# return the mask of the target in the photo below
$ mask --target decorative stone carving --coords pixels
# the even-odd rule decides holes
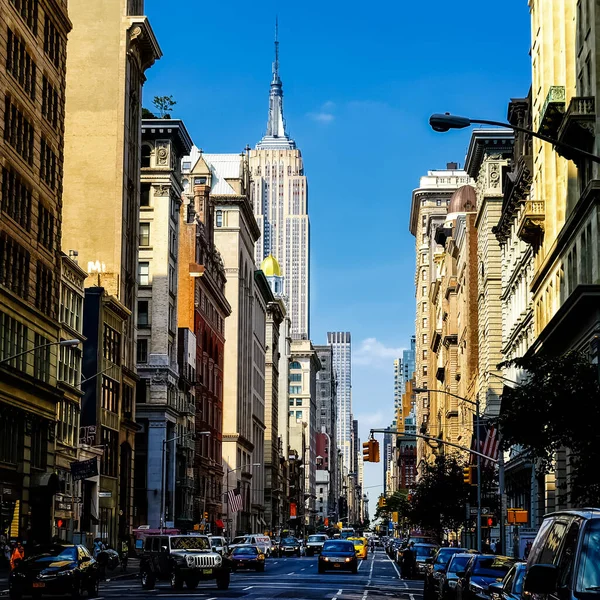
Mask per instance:
[[[168,185],[158,185],[154,186],[154,196],[161,197],[168,196],[170,192],[170,186]]]
[[[157,142],[155,153],[156,157],[156,164],[159,166],[169,166],[169,147],[168,143],[164,142]]]

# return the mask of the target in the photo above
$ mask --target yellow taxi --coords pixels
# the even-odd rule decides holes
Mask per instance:
[[[368,547],[367,541],[365,538],[353,537],[349,537],[348,540],[353,542],[357,558],[363,559],[367,559]]]

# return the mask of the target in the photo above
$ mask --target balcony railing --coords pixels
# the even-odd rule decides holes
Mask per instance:
[[[595,101],[595,97],[573,97],[570,102],[558,132],[558,138],[561,143],[569,146],[573,146],[589,152],[593,151],[593,147],[595,139],[595,122],[596,118]],[[577,153],[571,153],[568,148],[561,145],[556,148],[562,156],[575,162],[579,165],[580,160]]]
[[[546,98],[538,117],[539,124],[538,127],[538,132],[554,137],[560,126],[565,110],[566,92],[564,86],[551,86],[548,91]]]

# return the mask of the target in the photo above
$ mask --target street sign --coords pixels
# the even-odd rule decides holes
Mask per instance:
[[[112,497],[112,493],[111,491],[107,491],[103,492],[102,491],[98,493],[98,497],[101,498],[110,498]]]
[[[476,516],[478,514],[478,510],[475,506],[475,508],[471,507],[473,508],[470,508],[470,515],[472,516]]]
[[[71,472],[73,481],[77,481],[87,479],[98,475],[97,458],[93,458],[88,460],[72,462],[71,465]]]

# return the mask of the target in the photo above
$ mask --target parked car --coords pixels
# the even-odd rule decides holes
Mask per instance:
[[[238,546],[234,548],[230,555],[230,558],[232,562],[232,571],[235,572],[240,569],[253,569],[258,572],[264,572],[265,568],[265,554],[256,546],[248,545],[246,546]]]
[[[416,577],[424,577],[426,570],[426,561],[434,556],[440,546],[427,543],[415,543],[414,548],[416,555]]]
[[[440,593],[440,585],[447,565],[454,554],[463,553],[467,551],[465,548],[449,547],[443,547],[438,549],[434,556],[426,560],[426,565],[424,575],[424,579],[423,600],[433,600],[437,599]]]
[[[568,510],[546,515],[531,548],[528,558],[524,583],[524,592],[533,595],[543,595],[549,600],[570,600],[578,598],[599,598],[600,591],[600,509],[587,509],[585,510]]]
[[[306,552],[307,556],[312,556],[316,553],[320,553],[322,549],[325,542],[329,539],[327,535],[323,534],[316,534],[312,535],[309,535],[307,540],[306,547]]]
[[[488,588],[491,583],[501,581],[517,560],[504,556],[484,554],[478,554],[472,556],[463,573],[458,573],[460,578],[456,587],[456,600],[489,600]]]
[[[526,562],[519,562],[514,564],[501,582],[497,582],[490,584],[488,588],[489,594],[492,600],[520,600],[523,592],[523,586],[526,568]]]
[[[211,535],[209,537],[211,546],[213,550],[223,556],[227,555],[229,552],[228,544],[224,536],[219,536]]]
[[[438,589],[438,596],[439,600],[455,600],[456,596],[456,588],[460,577],[459,573],[463,573],[473,556],[472,552],[465,552],[453,555],[442,574]]]
[[[349,540],[337,539],[325,541],[324,545],[318,560],[318,573],[324,573],[328,570],[348,570],[354,573],[358,573],[358,561],[353,542]]]
[[[288,537],[281,540],[280,547],[280,556],[288,556],[293,555],[300,556],[301,552],[301,543],[297,538],[293,537]]]
[[[9,576],[9,597],[14,600],[20,599],[24,595],[40,596],[44,594],[68,594],[77,600],[85,591],[90,599],[98,596],[99,582],[99,565],[84,545],[61,544],[39,545],[28,551],[26,558],[19,562]]]
[[[208,536],[200,535],[176,535],[172,536],[146,536],[144,550],[140,562],[140,581],[143,589],[153,589],[157,580],[169,580],[172,588],[176,590],[182,589],[184,582],[189,589],[195,589],[201,581],[215,580],[219,590],[227,590],[230,582],[231,562],[228,558],[224,557],[213,551]]]

